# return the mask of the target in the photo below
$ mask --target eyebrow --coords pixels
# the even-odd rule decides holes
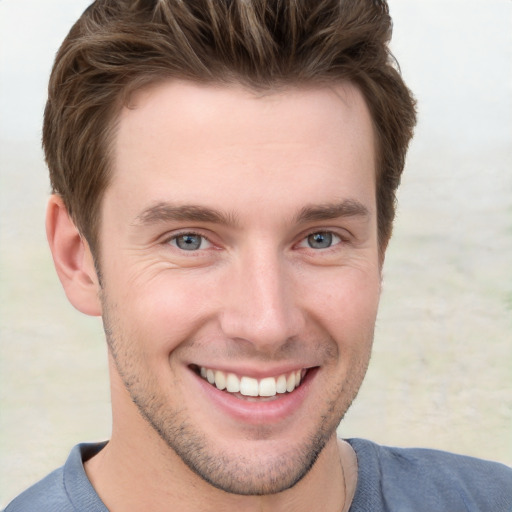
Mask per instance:
[[[196,205],[177,205],[165,202],[160,202],[143,210],[135,219],[135,224],[145,225],[154,224],[162,222],[180,221],[205,222],[233,226],[237,224],[237,220],[235,214],[227,214],[207,207]]]
[[[205,222],[230,226],[238,226],[237,215],[230,213],[226,213],[206,207],[198,205],[177,205],[165,202],[160,202],[143,210],[135,219],[135,224],[146,225],[176,221],[199,222]],[[301,209],[294,219],[296,223],[303,223],[333,219],[345,217],[369,217],[369,210],[361,202],[350,199],[337,203],[330,203],[322,205],[316,205],[306,206]]]
[[[347,199],[337,203],[330,203],[322,205],[312,205],[303,207],[296,217],[296,223],[302,223],[327,220],[348,217],[361,217],[368,218],[370,215],[368,208],[359,201],[351,199]]]

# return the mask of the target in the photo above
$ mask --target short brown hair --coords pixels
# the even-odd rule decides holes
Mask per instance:
[[[376,134],[378,235],[381,249],[385,248],[390,237],[395,210],[395,195],[404,165],[406,152],[416,120],[414,99],[402,79],[388,47],[392,26],[386,2],[377,0],[96,0],[73,26],[58,52],[50,80],[43,130],[43,143],[54,192],[61,195],[70,215],[96,255],[99,249],[97,236],[101,201],[111,173],[110,152],[118,115],[129,93],[150,83],[172,77],[207,83],[237,83],[261,90],[289,85],[318,84],[350,81],[359,87],[370,109]]]

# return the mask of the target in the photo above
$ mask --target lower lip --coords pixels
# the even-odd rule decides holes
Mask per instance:
[[[306,398],[309,389],[316,373],[317,368],[309,369],[300,386],[290,393],[278,394],[274,400],[264,401],[250,401],[239,398],[225,391],[221,391],[209,383],[194,372],[190,371],[208,399],[213,403],[215,408],[228,415],[234,419],[248,424],[257,425],[277,423],[286,419],[290,420],[293,415],[298,411]]]

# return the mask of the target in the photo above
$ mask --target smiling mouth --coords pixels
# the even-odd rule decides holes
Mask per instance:
[[[197,366],[193,368],[200,377],[219,390],[226,392],[245,399],[256,398],[256,399],[265,398],[269,399],[276,398],[280,395],[291,393],[300,386],[307,374],[309,369],[299,369],[295,371],[273,377],[267,377],[260,379],[247,376],[239,376],[233,373],[225,372],[220,370]]]

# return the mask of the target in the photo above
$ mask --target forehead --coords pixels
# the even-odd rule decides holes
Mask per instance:
[[[180,198],[172,197],[173,201],[214,203],[221,195],[225,200],[230,190],[232,205],[247,208],[248,201],[268,200],[305,202],[308,191],[343,196],[348,186],[351,194],[374,194],[375,154],[372,121],[364,99],[356,87],[348,83],[331,86],[290,87],[275,91],[257,93],[241,86],[212,86],[180,81],[170,81],[151,86],[135,94],[120,115],[114,147],[114,170],[110,193],[131,194],[134,200],[168,201],[171,194],[178,193]]]
[[[170,80],[149,85],[131,95],[128,103],[121,111],[119,120],[120,130],[118,142],[122,143],[123,135],[161,132],[163,136],[174,125],[179,128],[180,142],[191,135],[198,138],[205,134],[213,138],[217,133],[220,137],[230,134],[235,139],[252,140],[256,143],[271,138],[277,143],[282,142],[288,134],[278,129],[285,126],[289,129],[292,123],[295,130],[304,129],[302,135],[312,136],[322,131],[323,139],[327,143],[339,134],[339,128],[349,126],[353,137],[368,137],[366,130],[368,122],[373,123],[365,101],[357,86],[347,82],[335,83],[327,85],[290,86],[274,89],[256,91],[238,84],[229,85],[196,83],[182,80]],[[325,132],[326,125],[331,125],[329,132]],[[373,144],[373,135],[368,143]]]

